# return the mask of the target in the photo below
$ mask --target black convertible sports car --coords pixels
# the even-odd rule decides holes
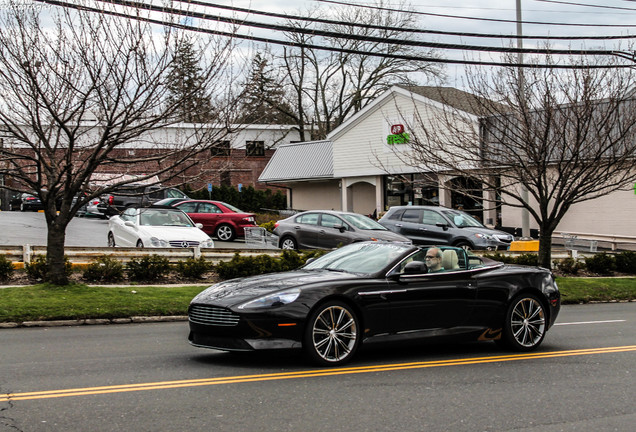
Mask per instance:
[[[492,261],[485,261],[459,248],[449,247],[420,247],[400,243],[364,242],[346,246],[325,255],[295,271],[242,278],[219,283],[205,290],[193,299],[189,307],[190,343],[195,346],[231,351],[245,351],[267,349],[303,348],[312,360],[323,365],[340,365],[350,360],[361,343],[446,336],[464,336],[476,340],[493,340],[512,350],[527,351],[537,348],[556,319],[560,308],[560,294],[550,271],[542,268],[506,265]]]

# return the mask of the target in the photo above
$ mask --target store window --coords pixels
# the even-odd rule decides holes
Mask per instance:
[[[260,157],[265,155],[265,146],[264,141],[246,141],[246,156],[256,157]]]
[[[211,150],[211,156],[230,156],[230,141],[216,141],[212,146],[210,150]]]

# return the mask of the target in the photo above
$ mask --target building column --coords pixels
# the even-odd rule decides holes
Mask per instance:
[[[444,185],[453,178],[448,176],[438,174],[438,187],[439,205],[445,207],[452,208],[451,191]]]
[[[376,196],[375,198],[376,202],[375,206],[376,206],[375,213],[378,219],[382,211],[383,213],[384,205],[384,187],[383,176],[376,176],[376,181],[375,188]]]
[[[347,183],[346,178],[341,178],[339,183],[340,183],[341,205],[342,212],[343,211],[349,211],[349,200]]]

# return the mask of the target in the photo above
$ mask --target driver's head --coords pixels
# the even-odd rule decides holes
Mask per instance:
[[[442,265],[442,252],[439,248],[431,248],[427,250],[425,257],[427,267],[428,267],[429,271],[436,271],[441,269]]]

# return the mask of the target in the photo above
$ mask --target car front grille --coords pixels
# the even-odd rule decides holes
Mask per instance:
[[[215,306],[203,305],[194,305],[190,307],[189,314],[189,320],[194,323],[206,325],[221,326],[236,326],[241,318],[229,310]]]
[[[171,247],[173,247],[180,248],[178,247],[187,248],[200,246],[198,241],[174,240],[169,242]]]

